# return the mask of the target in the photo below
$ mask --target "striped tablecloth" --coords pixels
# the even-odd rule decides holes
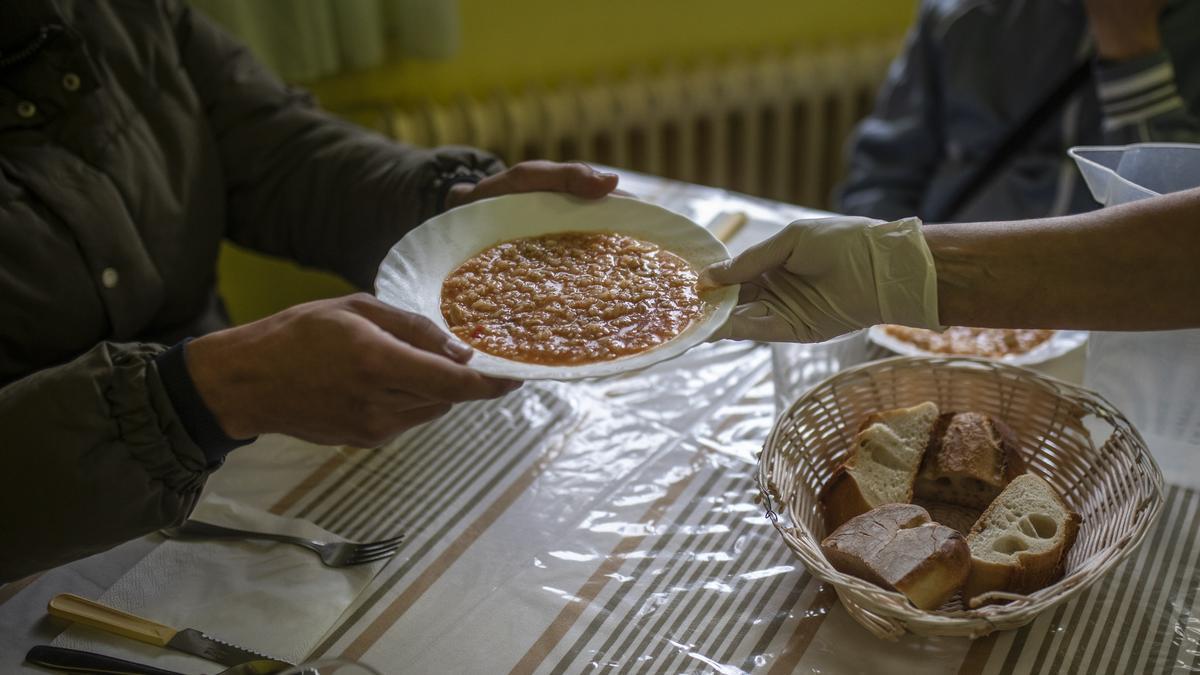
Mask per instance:
[[[515,398],[461,409],[441,424],[418,431],[382,453],[344,456],[321,470],[286,509],[336,531],[365,538],[402,524],[414,537],[404,556],[388,566],[315,652],[361,659],[388,672],[572,673],[605,670],[624,673],[759,672],[1133,673],[1197,670],[1199,625],[1193,617],[1199,581],[1197,491],[1170,486],[1162,517],[1142,548],[1102,583],[1020,630],[978,640],[906,638],[895,644],[877,640],[848,618],[829,587],[812,579],[778,538],[754,501],[753,458],[773,418],[767,349],[721,346],[693,355],[686,377],[657,371],[607,386],[529,385]],[[663,415],[677,406],[654,406],[666,378],[672,384],[667,395],[697,403],[685,416]]]
[[[1093,588],[1019,630],[972,641],[910,637],[891,644],[874,638],[842,610],[832,589],[812,579],[777,536],[755,501],[754,458],[774,418],[770,349],[761,345],[711,344],[635,375],[586,383],[531,383],[508,398],[456,407],[448,417],[410,432],[382,450],[326,450],[315,462],[312,448],[275,448],[271,465],[244,463],[216,481],[251,486],[278,481],[281,466],[302,467],[263,506],[278,514],[306,518],[345,537],[409,536],[399,552],[314,648],[314,656],[347,656],[391,673],[1135,673],[1200,671],[1198,492],[1175,484],[1168,489],[1163,515],[1136,554]],[[752,225],[734,240],[735,249],[808,211],[717,191],[625,174],[623,187],[705,223],[723,211],[749,212]],[[110,554],[136,562],[144,541]],[[0,587],[0,602],[38,589]]]

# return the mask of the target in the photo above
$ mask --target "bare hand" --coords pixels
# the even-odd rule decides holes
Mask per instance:
[[[477,184],[459,184],[452,186],[446,198],[447,209],[463,205],[481,199],[508,194],[541,191],[552,191],[568,193],[583,198],[595,199],[613,192],[619,180],[615,174],[598,172],[583,163],[562,163],[537,160],[519,163],[504,171],[484,179]]]
[[[1097,45],[1098,54],[1102,59],[1114,61],[1127,60],[1159,51],[1162,47],[1159,25],[1159,19],[1166,0],[1084,0],[1089,26]]]
[[[377,447],[407,429],[445,414],[455,402],[499,397],[520,386],[517,382],[486,377],[462,365],[471,357],[471,349],[420,316],[390,307],[366,293],[299,305],[256,322],[207,335],[190,342],[185,350],[189,370],[199,393],[229,437],[244,438],[274,431],[318,443]]]

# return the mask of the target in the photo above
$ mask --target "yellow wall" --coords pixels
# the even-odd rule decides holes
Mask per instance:
[[[227,242],[222,248],[218,264],[219,288],[234,323],[239,324],[260,318],[297,304],[319,298],[333,297],[353,292],[355,288],[339,278],[329,274],[301,267],[291,262],[258,254]]]
[[[482,95],[496,89],[621,73],[633,67],[654,66],[673,61],[683,63],[803,45],[817,46],[899,35],[909,25],[917,0],[743,0],[609,0],[602,2],[563,0],[461,0],[461,49],[454,58],[436,62],[412,60],[309,85],[327,107],[338,110],[373,101],[446,100],[463,93]],[[227,247],[220,264],[222,288],[235,321],[244,322],[312,297],[327,297],[349,291],[341,281]]]
[[[481,94],[499,88],[621,72],[633,66],[656,65],[669,61],[688,62],[732,54],[805,45],[819,45],[898,35],[907,27],[916,6],[915,0],[743,0],[609,0],[602,2],[562,0],[459,0],[461,15],[461,50],[453,59],[432,62],[411,60],[390,67],[314,84],[314,89],[327,105],[339,107],[378,97],[401,101],[428,98],[442,101],[462,92]]]

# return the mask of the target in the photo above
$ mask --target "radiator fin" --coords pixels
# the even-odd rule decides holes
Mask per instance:
[[[351,119],[367,119],[393,138],[421,145],[463,144],[486,148],[511,163],[533,158],[590,161],[815,207],[828,207],[831,190],[844,173],[844,145],[855,124],[869,111],[876,91],[900,44],[887,41],[834,50],[802,51],[688,67],[666,67],[653,72],[634,72],[624,78],[497,93],[482,99],[463,97],[449,104],[429,103],[411,106],[389,106],[351,111]]]

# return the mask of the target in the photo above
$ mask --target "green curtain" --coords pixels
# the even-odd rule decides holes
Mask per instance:
[[[459,17],[457,0],[191,0],[192,5],[212,17],[248,44],[263,61],[287,81],[311,80],[343,72],[380,65],[390,58],[446,59],[456,53],[459,45]]]

